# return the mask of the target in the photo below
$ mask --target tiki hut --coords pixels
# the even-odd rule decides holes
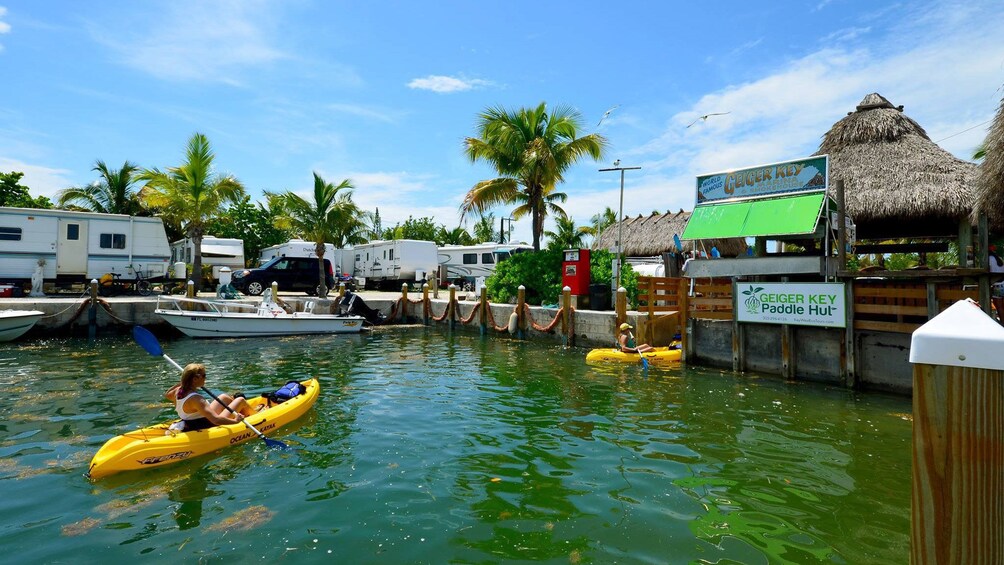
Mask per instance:
[[[626,257],[647,257],[658,256],[666,252],[678,253],[682,251],[676,247],[673,236],[682,234],[692,213],[681,210],[676,213],[656,214],[623,219],[623,249]],[[723,257],[733,257],[745,254],[747,245],[743,238],[722,239],[709,240],[703,241],[703,251],[710,252],[712,247],[717,247]],[[615,249],[621,223],[614,223],[605,229],[592,244],[592,249]],[[701,242],[693,241],[683,241],[683,251],[701,250]]]
[[[985,156],[979,170],[975,188],[976,200],[973,222],[977,221],[977,214],[986,214],[992,231],[999,233],[1004,232],[1004,99],[1001,105],[985,140],[984,144]]]
[[[976,165],[955,157],[932,142],[922,127],[881,95],[873,93],[866,96],[855,110],[839,121],[824,135],[817,155],[830,155],[830,180],[831,194],[836,180],[844,180],[846,211],[856,224],[857,238],[871,240],[901,238],[958,237],[961,225],[967,225],[975,202]],[[998,131],[1004,130],[998,115]]]

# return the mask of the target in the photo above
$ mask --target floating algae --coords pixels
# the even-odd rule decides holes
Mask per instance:
[[[274,513],[266,507],[262,505],[256,505],[240,511],[218,523],[207,527],[206,531],[228,531],[233,530],[244,531],[249,530],[268,522],[273,518]]]
[[[102,522],[95,518],[89,517],[72,524],[64,525],[61,530],[62,536],[79,536],[87,533]]]

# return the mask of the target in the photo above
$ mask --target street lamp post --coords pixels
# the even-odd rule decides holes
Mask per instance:
[[[617,250],[618,255],[617,272],[617,287],[621,288],[623,259],[622,243],[623,227],[623,208],[624,186],[624,178],[626,170],[638,170],[642,167],[621,167],[619,159],[614,161],[612,168],[599,169],[600,172],[615,171],[620,171],[620,203],[618,219],[618,227]]]
[[[500,220],[500,244],[506,243],[506,236],[505,223],[508,222],[509,224],[509,240],[511,240],[512,222],[514,218],[508,217],[501,217]]]

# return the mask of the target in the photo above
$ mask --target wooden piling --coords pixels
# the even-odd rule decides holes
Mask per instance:
[[[563,339],[565,347],[570,347],[574,345],[574,333],[572,329],[571,318],[572,311],[571,288],[565,285],[562,290],[562,329]]]
[[[486,289],[481,289],[480,298],[479,323],[480,327],[480,334],[483,336],[487,335],[488,308],[490,307],[488,300]]]
[[[525,308],[526,304],[525,297],[525,286],[521,284],[518,288],[516,309],[517,317],[517,330],[516,334],[519,339],[524,339],[525,317]]]
[[[195,298],[196,296],[195,284],[193,280],[188,280],[186,286],[186,297],[191,298]]]
[[[627,322],[627,298],[626,289],[623,287],[618,287],[615,300],[615,336],[621,323]]]
[[[88,314],[88,337],[91,341],[96,338],[97,320],[98,294],[98,282],[95,278],[90,281],[89,293],[90,291],[90,304]]]
[[[455,323],[456,285],[452,284],[449,287],[449,300],[447,306],[448,322],[448,326],[451,331],[455,329]]]
[[[429,294],[430,286],[428,282],[423,284],[422,291],[423,291],[422,304],[422,319],[424,325],[429,325],[430,299]]]
[[[691,341],[689,337],[692,331],[689,314],[689,283],[687,278],[680,278],[677,294],[680,320],[679,321],[681,344],[682,361],[686,362],[692,353],[688,351]]]
[[[409,288],[407,283],[402,283],[401,292],[401,315],[402,323],[408,324],[409,320],[409,316],[408,312],[410,304],[408,297]]]

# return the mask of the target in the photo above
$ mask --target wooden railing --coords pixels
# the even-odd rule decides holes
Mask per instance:
[[[954,302],[968,298],[977,299],[979,293],[975,288],[966,289],[961,286],[935,283],[855,282],[853,287],[852,316],[854,329],[861,330],[886,331],[896,333],[911,333]]]

